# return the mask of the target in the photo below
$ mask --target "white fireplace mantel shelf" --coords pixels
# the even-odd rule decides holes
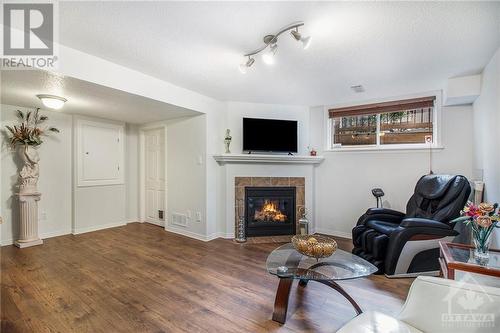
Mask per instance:
[[[237,163],[241,164],[250,163],[276,163],[283,164],[281,163],[290,164],[320,164],[324,160],[324,156],[311,156],[279,155],[274,155],[252,154],[221,154],[219,155],[214,155],[214,159],[221,165],[232,163]]]

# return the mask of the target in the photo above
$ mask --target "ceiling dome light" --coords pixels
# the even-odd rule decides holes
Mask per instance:
[[[275,63],[275,56],[278,47],[277,44],[272,44],[270,47],[269,51],[264,53],[262,56],[262,58],[265,64],[271,65]]]
[[[61,109],[64,105],[67,100],[65,98],[53,95],[41,94],[40,95],[36,95],[42,102],[44,106],[48,108],[55,109]]]
[[[246,62],[239,65],[239,70],[242,74],[246,74],[247,73],[247,69],[251,67],[254,64],[255,60],[254,58],[248,57],[248,60]]]
[[[311,37],[310,36],[304,37],[298,32],[298,27],[294,30],[290,31],[291,35],[293,36],[296,41],[301,41],[303,44],[303,49],[307,49],[310,45],[311,41]]]

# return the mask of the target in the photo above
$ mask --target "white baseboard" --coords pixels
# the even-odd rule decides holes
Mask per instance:
[[[350,232],[346,232],[334,230],[329,228],[322,228],[316,227],[315,230],[316,233],[319,233],[334,236],[350,239],[352,239],[352,235]]]
[[[169,232],[170,232],[191,238],[202,241],[206,242],[219,238],[231,239],[235,236],[231,233],[227,233],[217,232],[209,235],[205,235],[194,232],[184,229],[179,228],[172,226],[165,226],[165,230]]]
[[[72,234],[76,235],[79,234],[96,231],[115,227],[123,226],[127,224],[127,222],[123,222],[122,221],[118,222],[115,222],[104,224],[93,226],[81,228],[77,228],[73,229]]]
[[[211,240],[219,238],[227,239],[231,239],[235,238],[233,233],[216,232],[208,236],[207,237],[208,240]]]
[[[144,223],[147,223],[158,226],[163,227],[165,226],[165,222],[164,221],[156,222],[148,221],[144,221]]]
[[[40,238],[43,239],[45,239],[60,236],[71,234],[71,230],[57,230],[55,231],[47,232],[40,234]],[[14,243],[14,239],[7,239],[1,241],[0,246],[12,245]]]
[[[194,232],[184,229],[179,228],[172,226],[168,225],[163,228],[167,231],[170,232],[184,236],[198,240],[203,241],[209,241],[210,239],[205,235]]]

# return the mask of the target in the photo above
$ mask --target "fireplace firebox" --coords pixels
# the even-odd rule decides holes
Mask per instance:
[[[296,234],[296,219],[295,215],[296,209],[296,187],[245,187],[245,210],[246,220],[245,228],[247,237],[258,236],[291,235]]]

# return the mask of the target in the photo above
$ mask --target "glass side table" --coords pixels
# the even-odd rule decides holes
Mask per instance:
[[[439,261],[443,277],[447,279],[455,279],[457,271],[465,272],[489,276],[496,277],[500,277],[500,250],[490,249],[490,257],[488,263],[484,265],[481,265],[476,262],[474,258],[474,247],[470,245],[454,243],[440,242],[440,256]]]

